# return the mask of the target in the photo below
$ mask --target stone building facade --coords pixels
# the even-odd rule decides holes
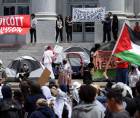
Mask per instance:
[[[119,25],[121,29],[121,27],[124,21],[129,23],[133,26],[134,23],[137,19],[139,22],[140,13],[140,9],[139,4],[140,6],[140,0],[0,0],[0,14],[1,16],[5,15],[24,14],[28,14],[35,13],[38,21],[37,28],[37,42],[40,43],[55,43],[55,29],[56,15],[61,14],[64,18],[69,15],[70,17],[72,14],[72,9],[77,7],[80,8],[105,7],[106,11],[106,13],[109,11],[113,13],[113,14],[117,14],[119,18]],[[93,42],[98,43],[102,41],[102,23],[98,22],[99,23],[91,22],[87,22],[83,23],[79,22],[80,23],[73,23],[73,42]],[[16,35],[1,35],[0,38],[0,43],[15,43],[24,44],[29,42],[30,37],[29,32],[28,34],[24,36]],[[66,33],[65,35],[65,27],[63,34],[65,38]]]

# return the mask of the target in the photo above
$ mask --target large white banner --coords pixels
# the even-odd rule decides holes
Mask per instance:
[[[73,22],[96,22],[103,21],[105,16],[105,8],[99,7],[101,8],[73,8],[73,13],[72,18],[73,16]]]

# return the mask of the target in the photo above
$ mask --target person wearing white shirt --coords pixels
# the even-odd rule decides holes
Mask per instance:
[[[30,42],[33,43],[33,42],[36,43],[37,42],[36,35],[36,29],[37,21],[35,17],[35,14],[31,14],[31,23],[30,34],[31,38]],[[34,42],[33,39],[33,35],[34,37]]]
[[[42,60],[43,62],[43,64],[45,67],[46,68],[51,72],[50,77],[51,79],[55,79],[54,73],[52,67],[52,63],[54,60],[55,56],[54,52],[51,47],[52,46],[48,46],[48,48],[47,46],[44,52]]]

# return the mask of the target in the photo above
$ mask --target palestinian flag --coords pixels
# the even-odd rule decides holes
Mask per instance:
[[[140,33],[137,33],[135,32],[125,23],[122,28],[122,29],[121,33],[117,41],[113,51],[112,54],[117,57],[129,62],[140,66]]]

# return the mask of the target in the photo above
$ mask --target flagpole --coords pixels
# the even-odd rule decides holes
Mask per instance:
[[[104,73],[103,71],[103,75],[104,75],[106,79],[108,79],[107,72],[109,65],[111,61],[113,55],[118,44],[122,33],[125,25],[127,23],[125,22],[124,22],[119,36],[113,50],[110,56],[108,63],[106,65]]]

